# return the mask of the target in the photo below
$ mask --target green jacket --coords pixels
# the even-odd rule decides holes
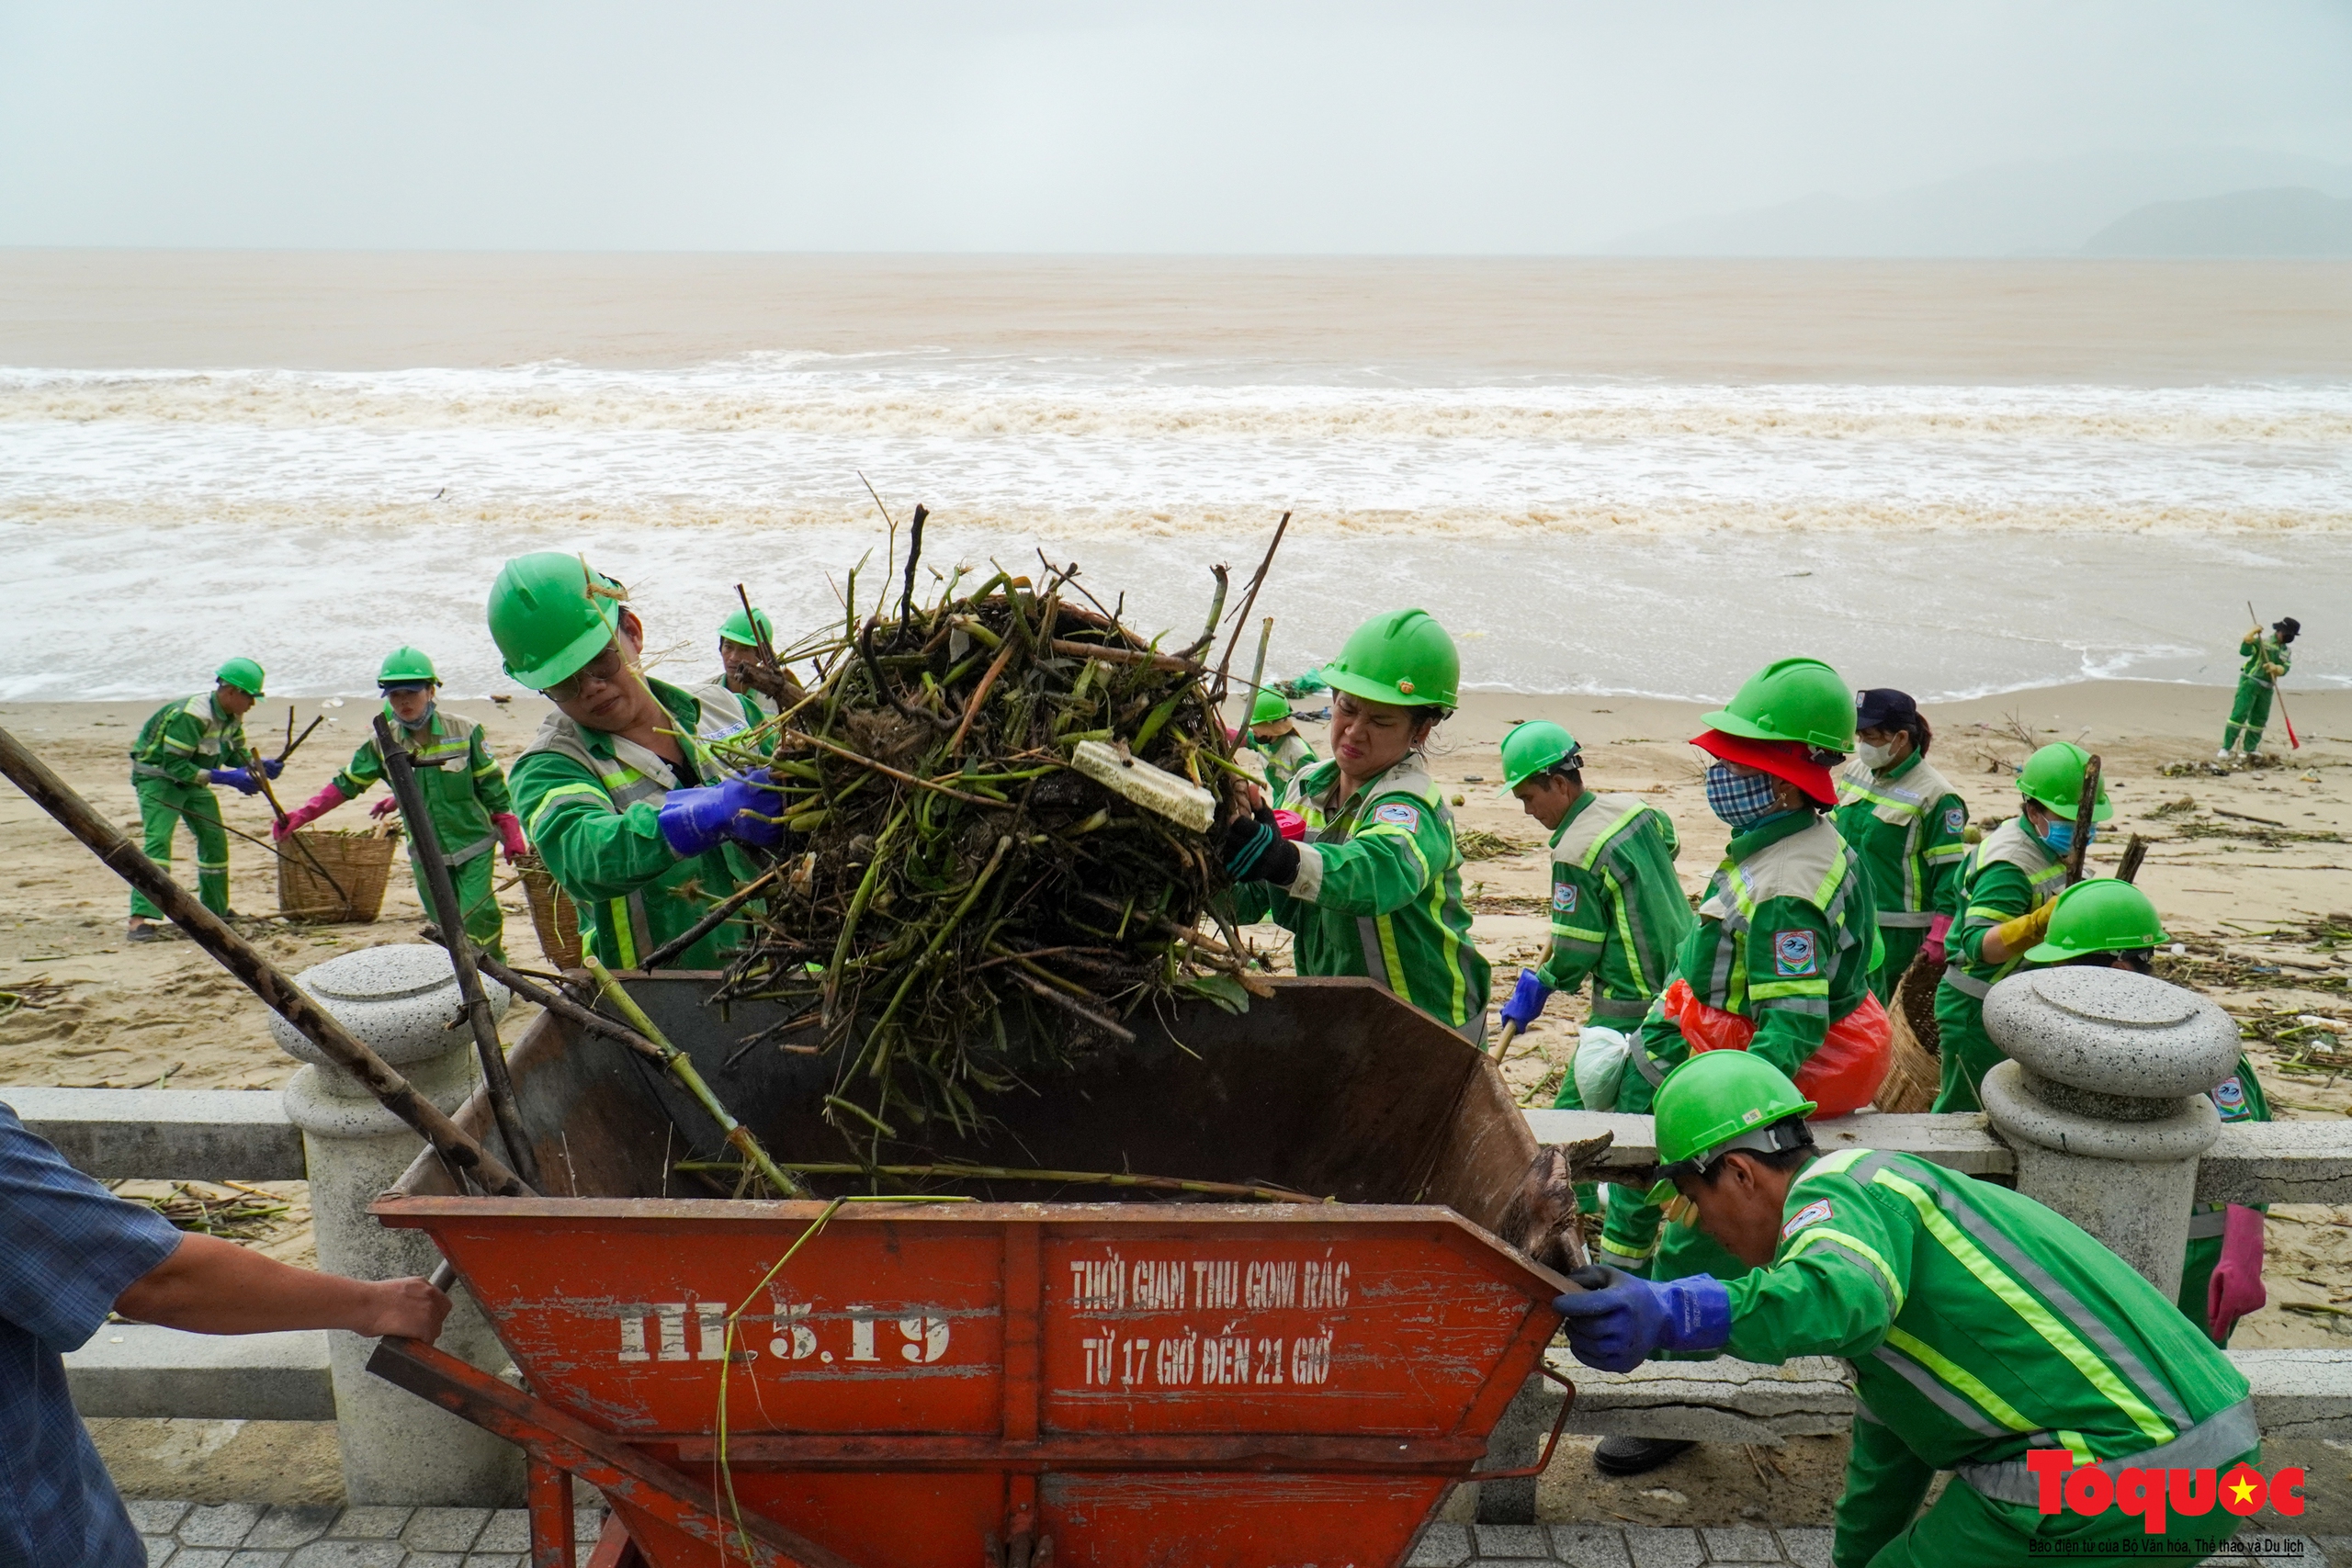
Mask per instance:
[[[1301,976],[1368,976],[1405,999],[1474,1039],[1482,1030],[1490,987],[1490,968],[1470,939],[1470,920],[1461,897],[1459,853],[1443,795],[1410,756],[1364,785],[1344,802],[1332,799],[1340,783],[1337,761],[1322,762],[1294,779],[1285,806],[1304,818],[1307,830],[1296,879],[1285,889],[1261,883],[1238,883],[1231,892],[1235,917],[1243,923],[1271,919],[1295,933],[1294,965]]]
[[[717,781],[723,772],[705,743],[739,732],[753,720],[750,703],[715,685],[689,691],[648,678],[649,688],[676,721],[688,762],[676,770],[650,751],[606,733],[585,728],[559,714],[551,715],[512,770],[512,784],[527,835],[555,881],[578,905],[583,946],[614,968],[635,968],[641,956],[678,934],[756,871],[740,847],[730,843],[684,860],[672,850],[658,827],[659,808],[672,787],[694,787]],[[676,961],[681,968],[715,968],[741,938],[731,922],[701,940]]]
[[[1962,893],[1949,953],[1945,981],[1980,1004],[1991,986],[2022,965],[2021,954],[1996,964],[1983,960],[1983,943],[1989,931],[2057,897],[2065,886],[2064,863],[2030,831],[2022,812],[2001,825],[1968,852],[1962,873]]]
[[[435,708],[420,730],[408,729],[385,704],[385,718],[414,766],[442,851],[454,865],[490,851],[498,840],[491,818],[514,811],[505,777],[490,752],[484,728]],[[355,751],[348,765],[331,781],[347,799],[356,799],[386,775],[377,739],[371,734]]]
[[[1829,820],[1808,810],[1784,814],[1731,840],[1676,961],[1675,970],[1702,1003],[1755,1020],[1757,1028],[1748,1049],[1792,1077],[1826,1038],[1829,1026],[1863,1003],[1877,942],[1875,919],[1856,858]],[[1621,1111],[1646,1111],[1656,1083],[1690,1054],[1678,1024],[1654,1008],[1643,1023],[1631,1059],[1643,1082],[1628,1080]]]
[[[1962,835],[1969,817],[1964,800],[1939,773],[1916,752],[1884,774],[1874,773],[1857,761],[1841,773],[1838,782],[1840,802],[1834,818],[1838,831],[1863,862],[1881,928],[1928,927],[1937,914],[1957,914],[1960,872],[1967,849]]]
[[[2276,665],[2283,671],[2291,668],[2291,657],[2289,647],[2271,635],[2250,635],[2241,639],[2240,649],[2243,660],[2241,678],[2257,684],[2272,684],[2277,678],[2268,675],[2265,664]]]
[[[1675,954],[1698,922],[1672,866],[1679,843],[1670,818],[1636,795],[1581,794],[1552,836],[1551,947],[1537,971],[1544,983],[1556,990],[1573,990],[1593,976],[1593,1021],[1623,1027],[1638,1021],[1671,975]]]
[[[130,751],[133,777],[159,778],[187,788],[206,784],[205,773],[211,769],[244,766],[255,761],[239,718],[220,712],[212,691],[173,701],[156,711],[144,722]]]
[[[2032,1505],[2039,1489],[2022,1459],[2030,1448],[2064,1447],[2081,1462],[2114,1461],[2177,1444],[2169,1453],[2132,1463],[2219,1468],[2257,1444],[2246,1380],[2171,1304],[2103,1246],[2052,1210],[2004,1188],[1952,1174],[1912,1156],[1849,1149],[1821,1158],[1801,1172],[1787,1196],[1781,1243],[1771,1265],[1727,1283],[1733,1317],[1728,1354],[1765,1364],[1810,1354],[1843,1357],[1854,1365],[1861,1417],[1884,1423],[1927,1464],[1953,1471],[1985,1495]]]
[[[1265,758],[1269,795],[1277,802],[1284,798],[1290,784],[1298,774],[1316,764],[1318,760],[1306,740],[1294,730],[1271,743],[1261,741],[1247,728],[1243,731],[1243,744]]]

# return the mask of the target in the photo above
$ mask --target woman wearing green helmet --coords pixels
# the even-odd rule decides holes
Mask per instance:
[[[1278,692],[1262,688],[1253,701],[1250,719],[1243,743],[1264,758],[1268,794],[1277,801],[1285,797],[1290,781],[1319,761],[1309,744],[1299,733],[1287,702]]]
[[[1295,933],[1294,965],[1302,976],[1366,976],[1476,1043],[1484,1038],[1490,969],[1473,943],[1460,887],[1461,857],[1442,794],[1425,770],[1420,750],[1456,699],[1460,664],[1453,640],[1428,613],[1415,609],[1385,614],[1361,626],[1322,674],[1334,692],[1331,739],[1336,756],[1296,775],[1282,803],[1305,821],[1305,842],[1284,839],[1267,807],[1228,827],[1222,850],[1233,887],[1233,914],[1244,923],[1271,919]]]
[[[1932,965],[1940,967],[1957,899],[1968,809],[1962,797],[1927,759],[1933,732],[1907,693],[1882,687],[1856,694],[1857,760],[1838,776],[1839,805],[1834,820],[1868,871],[1884,955],[1871,975],[1871,987],[1883,1004],[1892,1005],[1894,989],[1924,948]]]
[[[1983,1001],[1992,986],[2025,963],[2027,951],[2041,941],[2061,888],[2089,756],[2080,746],[2060,741],[2034,751],[2018,778],[2022,809],[1975,844],[1962,863],[1957,920],[1948,942],[1947,967],[1935,996],[1941,1078],[1934,1111],[1979,1111],[1978,1088],[1985,1073],[2003,1057],[1983,1025]],[[2109,819],[2113,812],[2102,781],[2094,810],[2094,823]]]
[[[2217,1201],[2193,1203],[2178,1303],[2181,1311],[2217,1344],[2226,1345],[2238,1319],[2266,1302],[2261,1275],[2265,1205],[2244,1206]],[[2148,896],[2131,884],[2110,878],[2094,878],[2067,888],[2054,902],[2044,940],[2023,954],[2028,964],[2117,967],[2145,975],[2153,972],[2154,948],[2170,941]],[[2271,1121],[2267,1099],[2250,1061],[2242,1054],[2234,1073],[2207,1092],[2223,1122]]]

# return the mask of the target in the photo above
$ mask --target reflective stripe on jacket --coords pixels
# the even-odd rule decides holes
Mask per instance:
[[[1967,807],[1955,790],[1926,760],[1915,753],[1887,774],[1877,774],[1856,761],[1838,775],[1839,804],[1835,819],[1839,831],[1865,863],[1880,927],[1928,927],[1938,914],[1956,913],[1958,873],[1968,851],[1962,836],[1967,821]]]

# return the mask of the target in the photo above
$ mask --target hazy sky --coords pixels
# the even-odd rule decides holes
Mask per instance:
[[[732,0],[552,4],[0,0],[0,243],[233,246],[1283,252],[1541,252],[1576,249],[1648,224],[1830,190],[1860,197],[1997,163],[2111,150],[2238,146],[2352,162],[2352,4],[2137,0],[1669,4],[1277,3],[799,4]]]

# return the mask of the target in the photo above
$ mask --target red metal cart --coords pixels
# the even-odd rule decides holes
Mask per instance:
[[[1373,1565],[1396,1563],[1453,1483],[1475,1476],[1489,1433],[1557,1326],[1548,1302],[1566,1283],[1490,1235],[1536,1148],[1488,1060],[1429,1019],[1364,982],[1301,980],[1237,1018],[1202,1006],[1033,1099],[1021,1098],[986,1144],[935,1151],[1015,1164],[1270,1182],[1348,1201],[1335,1205],[1067,1201],[1069,1192],[986,1189],[970,1203],[844,1204],[810,1235],[828,1204],[682,1196],[677,1161],[719,1146],[715,1130],[633,1056],[547,1017],[514,1052],[513,1075],[549,1196],[526,1201],[456,1196],[428,1155],[374,1209],[383,1224],[425,1229],[488,1313],[530,1391],[525,1393],[413,1342],[386,1341],[376,1370],[531,1449],[536,1565],[570,1563],[568,1478],[602,1489],[637,1550],[659,1568],[760,1561],[882,1568]],[[702,1009],[707,978],[634,979],[631,991],[774,1149],[840,1148],[816,1114],[827,1079],[820,1060],[762,1047],[728,1065],[736,1042],[766,1020]],[[479,1098],[461,1120],[492,1135]]]

